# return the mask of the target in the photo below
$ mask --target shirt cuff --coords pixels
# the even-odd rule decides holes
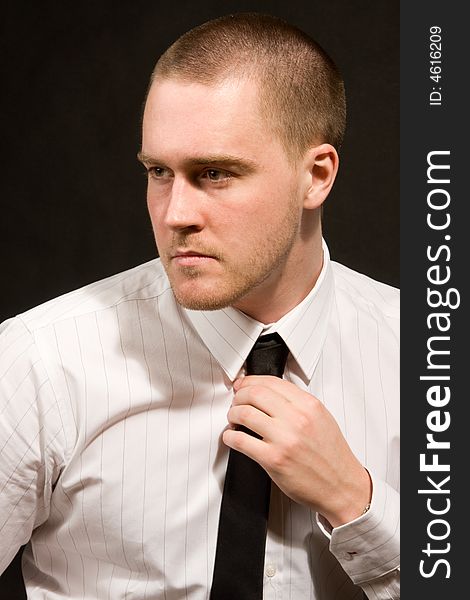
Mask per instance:
[[[364,514],[349,523],[333,528],[321,515],[317,515],[317,523],[325,535],[330,538],[330,550],[354,583],[359,584],[381,576],[399,567],[400,561],[400,497],[397,491],[383,481],[375,478],[371,472],[373,490],[370,509]]]

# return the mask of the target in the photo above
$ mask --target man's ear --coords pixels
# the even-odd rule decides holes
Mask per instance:
[[[310,148],[305,155],[304,160],[305,187],[304,200],[304,209],[314,209],[319,208],[327,197],[334,183],[338,169],[339,163],[339,158],[336,149],[330,144],[326,143]]]

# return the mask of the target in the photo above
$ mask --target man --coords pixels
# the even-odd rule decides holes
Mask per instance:
[[[148,171],[148,207],[161,258],[59,298],[4,323],[1,339],[1,566],[5,568],[20,546],[30,540],[22,559],[26,586],[30,598],[208,598],[220,536],[221,505],[229,448],[260,464],[272,482],[262,581],[264,598],[359,599],[364,591],[370,598],[398,598],[398,320],[397,291],[331,262],[321,235],[321,208],[335,181],[345,118],[344,90],[338,72],[324,52],[302,32],[272,17],[241,14],[212,21],[183,35],[159,60],[152,76],[144,113],[140,159]],[[246,374],[245,362],[260,335],[277,333],[289,352],[283,378]],[[248,574],[233,571],[234,586]]]

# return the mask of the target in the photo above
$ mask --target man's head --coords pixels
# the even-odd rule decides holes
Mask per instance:
[[[259,108],[268,125],[281,140],[290,158],[298,159],[311,146],[326,141],[338,149],[343,139],[346,116],[346,105],[343,81],[334,63],[318,44],[303,32],[276,17],[252,13],[240,13],[219,18],[200,25],[181,36],[160,58],[152,74],[151,83],[157,79],[173,78],[210,85],[232,78],[250,79],[257,84],[259,91]]]
[[[183,306],[195,309],[218,309],[230,304],[261,320],[275,320],[302,299],[311,287],[321,267],[320,207],[333,185],[339,161],[334,146],[340,143],[344,127],[344,96],[342,84],[331,61],[307,36],[279,20],[259,15],[234,15],[205,24],[183,35],[160,59],[153,73],[144,114],[141,159],[149,171],[148,205],[160,255],[176,297]]]

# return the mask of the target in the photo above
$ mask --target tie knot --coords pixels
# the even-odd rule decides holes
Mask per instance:
[[[247,358],[246,365],[247,375],[270,375],[282,377],[289,350],[279,334],[274,333],[259,337],[252,349]]]

